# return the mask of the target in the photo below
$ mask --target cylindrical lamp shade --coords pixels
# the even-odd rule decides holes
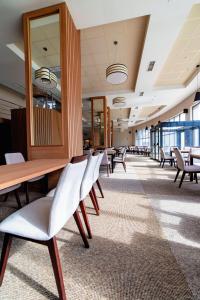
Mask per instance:
[[[42,88],[48,90],[48,89],[52,89],[56,88],[57,84],[57,78],[55,74],[51,72],[48,68],[44,67],[41,67],[41,68],[35,71],[35,80],[37,85]]]
[[[113,106],[118,107],[122,107],[126,105],[126,98],[124,97],[117,97],[113,99]]]
[[[123,64],[122,64],[116,63],[118,64],[113,64],[109,66],[106,70],[106,78],[109,83],[114,84],[120,84],[126,81],[128,77],[128,71],[127,67]]]

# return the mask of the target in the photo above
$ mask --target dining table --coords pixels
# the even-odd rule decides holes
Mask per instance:
[[[50,173],[64,168],[69,161],[70,160],[64,159],[35,159],[37,160],[32,160],[20,163],[15,164],[3,165],[0,166],[0,190],[10,187],[17,184],[22,183],[39,176],[48,174]]]

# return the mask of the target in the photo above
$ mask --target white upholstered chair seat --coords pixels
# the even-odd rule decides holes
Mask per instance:
[[[3,221],[0,224],[0,231],[11,234],[32,239],[41,240],[48,240],[52,237],[48,235],[49,217],[52,204],[53,198],[49,197],[44,197],[37,200],[17,211],[9,216]]]
[[[54,197],[54,196],[56,189],[55,187],[54,189],[50,190],[46,196],[49,197]]]
[[[0,195],[3,195],[13,191],[19,188],[20,188],[21,184],[17,184],[17,185],[12,186],[8,188],[2,189],[4,190],[0,190]]]
[[[123,160],[124,159],[120,157],[116,157],[112,160],[115,162],[122,162]]]

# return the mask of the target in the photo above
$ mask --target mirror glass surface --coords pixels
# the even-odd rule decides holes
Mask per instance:
[[[92,114],[93,120],[93,142],[94,146],[104,146],[105,142],[104,137],[104,118],[105,120],[104,111],[104,99],[98,98],[100,99],[95,99],[92,99],[93,103],[93,110]]]
[[[31,144],[34,146],[62,145],[62,117],[61,110],[62,112],[61,93],[61,77],[60,54],[60,36],[59,13],[54,14],[30,20],[30,40],[31,56],[32,78],[32,87],[33,97],[31,105]]]

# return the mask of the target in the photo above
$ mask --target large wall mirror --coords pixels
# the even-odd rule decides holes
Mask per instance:
[[[96,147],[106,147],[107,145],[107,117],[106,102],[106,98],[104,97],[93,97],[95,98],[91,98],[91,103],[92,111],[91,109],[92,117],[92,134],[93,146]]]
[[[31,146],[38,146],[62,145],[62,109],[61,86],[60,38],[60,20],[59,13],[54,13],[49,15],[30,19],[29,29],[30,27],[30,51],[32,76],[32,100],[30,104],[30,118]]]

